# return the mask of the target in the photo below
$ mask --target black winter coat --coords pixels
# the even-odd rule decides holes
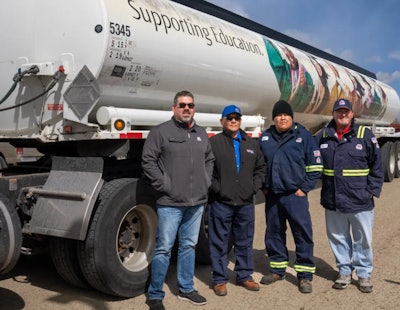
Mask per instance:
[[[241,158],[240,165],[240,173],[237,172],[235,154],[233,140],[229,135],[223,132],[216,135],[210,138],[211,145],[215,158],[210,196],[210,200],[216,200],[222,203],[233,206],[240,206],[253,203],[253,195],[262,187],[266,174],[266,165],[257,141],[249,136],[241,129],[240,154]]]

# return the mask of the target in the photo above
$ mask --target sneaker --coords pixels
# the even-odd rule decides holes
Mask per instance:
[[[335,289],[343,289],[347,288],[350,283],[351,283],[352,279],[352,278],[351,274],[345,275],[340,275],[340,273],[338,277],[335,281],[335,282],[332,287]]]
[[[178,297],[178,299],[191,302],[192,304],[197,305],[205,305],[207,302],[206,298],[198,294],[196,290],[193,291],[189,293],[185,293],[179,292]]]
[[[156,299],[152,300],[149,300],[148,305],[149,303],[149,309],[152,310],[165,310],[165,308],[164,308],[162,300]]]
[[[306,279],[301,279],[299,283],[299,291],[302,293],[312,293],[312,286],[311,281]]]
[[[366,278],[359,278],[358,281],[359,286],[359,290],[364,293],[369,293],[373,291],[373,287],[370,276]]]
[[[284,280],[286,276],[285,274],[281,275],[272,273],[270,274],[262,277],[262,278],[260,282],[262,284],[268,285],[273,283],[277,281]]]

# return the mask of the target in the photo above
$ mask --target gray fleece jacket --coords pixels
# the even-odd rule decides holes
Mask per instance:
[[[168,206],[193,206],[206,203],[208,190],[211,184],[211,179],[213,168],[214,158],[208,136],[204,128],[196,125],[194,120],[190,129],[187,124],[178,122],[173,117],[168,121],[163,123],[153,128],[150,132],[143,148],[142,159],[142,166],[146,177],[151,181],[152,185],[161,195],[156,204]]]

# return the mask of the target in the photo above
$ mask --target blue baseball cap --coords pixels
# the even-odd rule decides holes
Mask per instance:
[[[222,118],[225,117],[230,114],[237,114],[241,116],[242,116],[240,108],[234,105],[229,105],[224,108],[222,112]]]
[[[333,107],[333,111],[344,108],[345,109],[352,110],[352,105],[350,101],[346,99],[340,99],[336,100]]]

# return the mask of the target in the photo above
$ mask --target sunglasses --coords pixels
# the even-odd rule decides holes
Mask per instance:
[[[178,103],[177,106],[182,109],[185,108],[186,108],[186,105],[189,109],[193,109],[195,106],[195,104],[194,103]]]
[[[233,119],[237,121],[241,121],[241,117],[239,116],[229,116],[225,118],[229,121],[232,121]]]

